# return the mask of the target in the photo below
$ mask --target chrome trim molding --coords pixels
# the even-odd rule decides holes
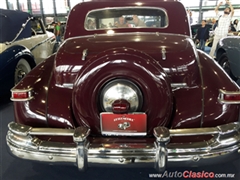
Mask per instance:
[[[11,89],[11,92],[16,92],[14,91],[21,92],[27,92],[32,90],[32,88],[26,89],[13,89],[15,88]]]
[[[166,60],[166,51],[165,47],[162,47],[161,54],[162,52],[162,60]]]
[[[171,87],[174,88],[187,88],[188,87],[186,83],[171,83]]]
[[[240,91],[228,91],[220,89],[219,88],[219,92],[223,94],[237,95],[240,95]]]
[[[16,99],[12,97],[9,99],[12,101],[28,101],[32,99],[33,99],[33,89],[31,88],[27,89],[11,89],[11,94],[13,94],[15,92],[24,92],[22,93],[27,92],[28,94],[28,98],[22,99]]]
[[[188,166],[193,165],[200,165],[211,163],[215,160],[223,162],[227,159],[231,159],[239,157],[240,149],[240,122],[231,123],[211,128],[201,128],[178,129],[170,130],[165,127],[158,127],[154,128],[153,134],[156,138],[151,138],[143,137],[141,142],[137,141],[129,142],[116,142],[116,138],[112,137],[108,137],[108,141],[104,142],[99,141],[97,137],[93,138],[89,137],[90,133],[90,129],[86,127],[79,127],[75,129],[43,128],[34,128],[29,126],[21,125],[12,121],[8,126],[9,130],[6,137],[7,144],[12,154],[16,156],[24,159],[41,161],[51,163],[68,163],[77,165],[79,170],[84,170],[89,166],[104,164],[108,165],[141,166],[145,167],[149,165],[156,168],[158,171],[162,171],[169,165],[174,165],[181,166],[185,164]],[[213,134],[213,137],[207,141],[187,143],[170,143],[170,137],[175,136],[206,135],[204,134]],[[65,143],[46,141],[42,141],[33,135],[54,135],[72,136],[75,143]]]
[[[73,139],[75,142],[84,142],[89,135],[90,133],[90,129],[89,129],[85,127],[81,126],[79,127],[74,130]]]
[[[165,127],[156,127],[155,129],[154,127],[154,132],[153,132],[156,139],[156,152],[155,163],[154,165],[155,169],[161,172],[163,172],[165,169],[167,164],[168,158],[168,152],[167,145],[170,141],[170,130]]]
[[[86,59],[86,57],[88,53],[88,49],[84,49],[82,53],[82,60],[85,61]]]
[[[100,34],[95,33],[91,35],[76,36],[72,37],[71,37],[65,40],[66,42],[69,41],[78,39],[89,38],[93,38],[105,36],[109,36],[110,35],[106,33],[102,33]],[[157,36],[156,32],[130,32],[124,33],[118,32],[113,35],[115,36],[120,36],[125,35],[123,36],[130,35],[150,35]],[[175,36],[179,36],[183,37],[188,38],[189,36],[181,34],[174,34]],[[166,35],[173,34],[171,33],[161,33],[163,32],[159,33],[159,34]]]
[[[32,135],[47,135],[52,136],[50,135],[61,136],[73,136],[74,131],[73,129],[69,129],[53,128],[33,128],[29,126],[25,125],[23,125],[16,123],[10,123],[9,122],[8,127],[14,134],[23,136]]]
[[[63,83],[63,86],[64,88],[73,89],[73,83]]]
[[[193,42],[192,37],[191,28],[190,31],[191,37],[189,38],[187,38],[191,45],[192,48],[193,46],[193,49],[197,63],[199,68],[198,68],[199,70],[201,85],[204,85],[203,71],[202,69],[203,67],[201,63],[202,62],[202,58],[199,57],[201,56],[199,56],[201,52],[202,51],[199,51],[196,47],[195,43]],[[205,97],[205,92],[202,88],[201,95],[202,93],[202,101],[201,105],[202,103],[201,110],[202,114],[205,114],[205,105],[204,101]],[[201,117],[201,122],[200,126],[202,127],[204,119],[204,116]]]
[[[219,95],[218,100],[220,103],[229,104],[240,104],[240,100],[238,101],[228,101],[224,100],[224,95],[240,95],[240,91],[228,91],[220,89],[219,90]]]

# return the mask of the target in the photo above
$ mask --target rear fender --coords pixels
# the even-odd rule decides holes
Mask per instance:
[[[203,86],[202,85],[203,91],[203,109],[204,115],[201,123],[202,127],[212,127],[224,124],[238,121],[239,115],[239,104],[226,104],[219,102],[218,98],[220,89],[228,91],[240,91],[239,87],[237,85],[225,72],[216,61],[215,61],[209,56],[203,52],[199,51],[199,59],[201,66],[200,68],[202,72]]]
[[[47,100],[48,88],[49,80],[52,75],[52,70],[54,62],[54,59],[55,55],[54,55],[52,56],[51,56],[46,60],[41,63],[23,78],[12,90],[18,90],[16,89],[23,90],[32,89],[33,98],[31,100],[25,101],[18,101],[14,102],[14,109],[16,122],[23,124],[34,126],[43,127],[47,126],[46,113],[47,115]]]

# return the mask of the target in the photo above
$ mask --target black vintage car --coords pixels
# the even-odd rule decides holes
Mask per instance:
[[[228,36],[228,37],[221,39],[218,44],[216,52],[216,59],[218,62],[229,75],[233,80],[237,82],[238,85],[240,85],[240,42],[240,36]]]

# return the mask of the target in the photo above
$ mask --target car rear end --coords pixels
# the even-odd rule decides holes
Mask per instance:
[[[14,155],[24,159],[36,160],[51,163],[73,163],[81,170],[85,170],[89,166],[99,165],[138,166],[151,166],[161,171],[169,165],[181,166],[179,165],[193,166],[221,162],[226,159],[230,160],[239,157],[240,137],[239,114],[240,93],[239,88],[209,56],[197,50],[189,35],[189,26],[185,24],[177,33],[172,24],[162,28],[115,28],[111,31],[107,28],[92,30],[87,30],[85,26],[69,27],[74,20],[80,10],[86,11],[90,2],[75,7],[70,16],[65,34],[66,40],[55,54],[38,66],[17,85],[12,90],[12,98],[14,102],[15,122],[10,123],[7,138],[8,145]],[[173,7],[180,9],[180,16],[185,10],[181,4],[172,1],[168,2],[158,2],[160,9],[152,8],[152,3],[144,9],[165,12]],[[92,14],[103,15],[105,14],[93,9]],[[94,8],[99,9],[104,3],[94,4]],[[120,3],[108,3],[110,7],[116,5],[120,7]],[[82,31],[86,34],[80,36],[76,34]],[[169,22],[174,15],[168,14]],[[143,7],[135,7],[136,12]],[[112,12],[113,8],[103,10]],[[184,22],[185,16],[180,19]],[[85,15],[90,17],[91,13]],[[134,3],[130,3],[132,7]]]

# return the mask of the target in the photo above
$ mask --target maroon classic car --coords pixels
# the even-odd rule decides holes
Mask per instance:
[[[81,171],[92,165],[152,166],[161,172],[168,166],[197,166],[209,163],[217,163],[234,159],[240,157],[240,89],[211,57],[203,52],[196,49],[191,38],[190,28],[185,8],[180,2],[173,0],[166,0],[146,1],[139,3],[132,0],[118,2],[110,1],[94,1],[81,3],[75,6],[70,12],[66,27],[65,40],[56,53],[43,62],[34,69],[11,90],[14,103],[15,122],[10,122],[6,140],[11,153],[19,158],[52,163],[68,163],[75,164]]]

